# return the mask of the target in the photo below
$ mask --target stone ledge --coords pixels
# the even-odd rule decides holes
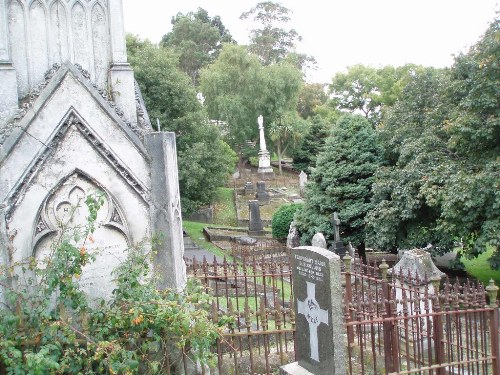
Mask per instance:
[[[298,364],[298,363],[299,362],[294,362],[281,367],[280,368],[280,375],[315,375]]]

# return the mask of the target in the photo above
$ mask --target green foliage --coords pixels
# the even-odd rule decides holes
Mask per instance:
[[[142,41],[130,35],[127,38],[128,54],[129,60],[133,68],[151,118],[160,120],[162,130],[176,132],[179,172],[179,182],[183,212],[188,215],[200,207],[212,203],[218,187],[222,186],[233,169],[236,162],[236,155],[222,139],[220,127],[209,122],[207,115],[196,98],[196,93],[187,76],[178,69],[176,55],[164,48],[159,48],[146,41]]]
[[[294,50],[297,42],[302,40],[295,29],[284,29],[283,25],[290,21],[290,10],[282,5],[271,1],[268,1],[259,3],[249,11],[243,13],[240,17],[242,20],[250,18],[256,23],[260,24],[263,27],[251,30],[249,50],[258,56],[265,65],[269,65],[283,60],[288,54]]]
[[[281,239],[287,238],[291,222],[292,222],[296,211],[302,209],[303,205],[301,204],[295,204],[287,204],[282,206],[273,214],[272,219],[272,234],[274,238]]]
[[[364,247],[365,237],[364,219],[366,214],[374,206],[371,202],[372,192],[371,187],[374,180],[374,173],[381,164],[382,160],[382,150],[377,141],[375,131],[369,122],[364,118],[358,115],[343,115],[332,129],[331,133],[318,157],[316,165],[306,186],[304,209],[296,215],[297,227],[302,235],[302,241],[308,243],[316,232],[322,232],[327,239],[333,240],[333,230],[331,222],[331,218],[334,212],[338,212],[341,223],[342,238],[344,242],[351,242],[356,246]]]
[[[302,118],[306,119],[310,117],[314,116],[314,111],[317,107],[322,105],[326,103],[328,98],[325,92],[323,84],[315,83],[305,83],[301,88],[298,101],[297,110]]]
[[[328,122],[319,116],[315,116],[310,122],[310,125],[305,134],[298,147],[294,149],[291,154],[293,161],[294,168],[298,170],[308,171],[316,166],[316,161],[317,157],[321,151],[330,132],[332,126],[331,124],[337,122]]]
[[[358,65],[350,66],[347,73],[337,73],[333,78],[332,82],[329,87],[331,96],[333,94],[333,102],[338,109],[343,110],[347,110],[353,113],[361,112],[375,125],[379,123],[381,114],[381,110],[383,106],[392,106],[397,100],[406,84],[409,82],[414,74],[423,68],[411,64],[396,68],[391,66],[387,66],[382,68],[375,68],[359,64]]]
[[[208,318],[209,298],[200,284],[191,279],[183,291],[158,290],[156,277],[151,270],[153,252],[147,250],[148,246],[130,249],[127,254],[127,259],[114,272],[117,285],[111,301],[88,301],[78,282],[83,268],[92,262],[94,252],[85,245],[92,240],[92,233],[96,227],[97,211],[103,203],[102,196],[88,196],[86,203],[90,213],[86,225],[72,228],[65,223],[60,223],[61,236],[54,242],[50,255],[39,263],[33,258],[11,266],[22,272],[15,287],[6,289],[7,307],[0,309],[0,361],[6,365],[8,374],[75,374],[79,373],[92,374],[157,374],[166,372],[164,357],[171,354],[171,364],[176,362],[175,354],[182,348],[186,348],[190,356],[204,364],[212,363],[213,357],[209,349],[218,335],[218,327]],[[10,273],[12,269],[0,269],[0,274]]]
[[[476,257],[490,246],[494,249],[490,261],[493,268],[500,268],[500,221],[498,213],[500,208],[499,177],[500,131],[499,110],[500,70],[498,63],[500,56],[500,21],[495,19],[482,38],[464,55],[459,55],[451,69],[446,71],[427,69],[417,73],[406,87],[397,103],[385,115],[379,130],[390,166],[379,171],[374,189],[375,208],[368,216],[369,242],[380,248],[403,247],[417,247],[432,243],[437,252],[444,252],[454,248],[458,242],[462,243],[465,258]]]
[[[210,118],[223,121],[228,125],[227,141],[236,149],[250,139],[256,139],[258,135],[257,117],[261,114],[262,89],[266,84],[258,58],[249,54],[244,46],[230,45],[224,45],[218,59],[201,73],[201,89],[206,98],[205,104]]]
[[[164,35],[160,44],[164,47],[172,48],[179,56],[179,66],[184,72],[190,76],[194,85],[197,85],[201,68],[207,66],[216,59],[222,47],[222,43],[234,43],[232,36],[223,24],[219,16],[209,17],[207,11],[199,7],[196,12],[189,12],[186,14],[178,13],[172,20],[172,31]]]

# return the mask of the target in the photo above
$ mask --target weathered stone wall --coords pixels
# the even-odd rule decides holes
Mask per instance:
[[[66,1],[58,0],[50,2],[46,0],[12,0],[5,1],[7,9],[9,46],[11,54],[11,59],[16,70],[20,97],[27,95],[31,89],[43,80],[44,73],[55,63],[61,63],[68,61],[79,64],[85,69],[90,72],[92,80],[101,88],[105,88],[107,84],[108,71],[111,61],[111,40],[108,5],[106,0],[81,1],[75,0]]]

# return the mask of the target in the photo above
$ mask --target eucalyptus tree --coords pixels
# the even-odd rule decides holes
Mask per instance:
[[[128,35],[127,40],[128,58],[134,69],[135,76],[141,89],[151,119],[159,119],[163,130],[176,132],[179,170],[179,180],[183,213],[188,214],[201,206],[211,203],[216,193],[218,187],[222,186],[227,177],[232,170],[236,161],[234,153],[227,144],[223,141],[220,130],[214,125],[210,123],[204,110],[196,98],[196,92],[187,75],[178,68],[177,56],[168,49],[156,46],[147,41],[142,41],[135,37]]]
[[[222,43],[234,43],[233,38],[222,22],[220,16],[210,17],[207,11],[202,8],[198,8],[196,12],[188,12],[187,14],[179,13],[171,19],[172,31],[164,35],[161,42],[161,46],[172,48],[179,56],[179,66],[184,72],[190,76],[194,85],[198,84],[200,69],[212,63],[218,56],[222,48]]]

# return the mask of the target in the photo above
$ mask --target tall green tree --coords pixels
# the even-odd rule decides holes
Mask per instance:
[[[303,83],[301,72],[294,66],[287,63],[277,63],[263,68],[263,73],[266,81],[266,85],[263,89],[263,101],[262,105],[264,113],[264,117],[268,122],[268,133],[273,142],[276,153],[278,157],[279,173],[282,174],[282,169],[281,162],[289,147],[300,139],[303,133],[303,123],[297,114],[296,108],[298,103],[299,93]]]
[[[226,132],[225,136],[227,141],[239,156],[239,166],[241,167],[243,159],[242,149],[248,140],[256,140],[258,136],[257,118],[263,111],[263,99],[266,88],[266,83],[262,68],[257,56],[249,53],[244,46],[225,44],[219,57],[215,62],[201,72],[200,88],[206,99],[205,104],[210,118],[225,123]]]
[[[297,106],[297,110],[302,118],[306,119],[315,115],[314,111],[317,107],[322,105],[327,102],[328,98],[325,92],[325,88],[323,84],[317,83],[305,83],[301,88],[299,93],[299,97]]]
[[[249,50],[258,56],[263,64],[268,65],[281,61],[290,53],[295,51],[296,45],[301,39],[296,30],[292,28],[286,28],[287,24],[290,20],[291,11],[280,3],[269,1],[259,3],[249,11],[243,13],[240,17],[241,20],[250,19],[256,24],[260,25],[260,28],[251,29]]]
[[[329,88],[330,93],[333,97],[333,102],[339,110],[346,110],[352,113],[361,113],[375,125],[379,123],[381,116],[381,110],[383,106],[392,106],[401,94],[404,87],[408,83],[415,72],[423,68],[411,64],[396,68],[391,66],[387,66],[382,68],[375,68],[359,64],[349,67],[347,73],[338,73],[334,76]]]
[[[196,12],[189,12],[186,14],[179,13],[171,19],[172,31],[164,35],[161,42],[161,46],[172,48],[179,56],[179,66],[184,72],[190,76],[194,85],[198,84],[200,69],[210,64],[218,57],[223,43],[234,43],[233,38],[222,22],[219,16],[210,17],[207,11],[202,8],[198,8]]]
[[[437,229],[440,212],[442,190],[456,163],[450,164],[449,151],[446,147],[448,136],[442,125],[449,116],[449,104],[443,102],[444,89],[449,83],[447,71],[428,68],[424,72],[416,74],[410,84],[406,87],[397,103],[387,111],[380,127],[380,139],[384,147],[388,165],[379,169],[376,175],[376,182],[373,187],[375,208],[367,215],[368,231],[368,243],[375,247],[385,249],[424,247],[430,243],[443,245],[454,239],[440,236]]]
[[[162,130],[176,132],[179,172],[179,180],[183,213],[188,214],[200,207],[211,203],[216,193],[217,188],[223,185],[229,174],[233,169],[236,161],[234,153],[223,140],[219,128],[210,123],[204,110],[196,98],[196,92],[190,81],[189,77],[177,67],[178,62],[175,53],[162,47],[158,47],[147,41],[142,41],[136,37],[128,35],[127,40],[128,58],[133,68],[151,118],[160,120]]]
[[[322,150],[326,140],[330,133],[332,127],[336,120],[332,121],[328,121],[319,116],[315,116],[310,120],[303,137],[300,141],[298,147],[294,148],[292,154],[294,169],[301,170],[310,173],[310,170],[316,166],[316,159]]]
[[[344,242],[352,242],[363,254],[365,246],[365,216],[368,211],[373,208],[372,197],[372,185],[374,181],[374,174],[382,162],[382,149],[378,144],[375,131],[370,123],[363,117],[359,115],[343,115],[334,126],[318,158],[306,188],[304,209],[296,215],[297,226],[302,235],[302,241],[308,242],[316,232],[322,232],[328,240],[334,240],[334,234],[331,219],[334,212],[338,212],[341,222],[341,234]]]
[[[499,21],[495,19],[481,39],[465,54],[459,55],[449,72],[429,69],[414,76],[411,83],[404,89],[403,94],[384,119],[381,129],[381,138],[385,146],[389,167],[381,169],[374,187],[376,208],[367,216],[370,242],[381,248],[400,247],[406,248],[433,244],[437,253],[451,250],[462,242],[465,257],[474,257],[486,250],[487,246],[492,246],[495,250],[490,261],[494,268],[500,267],[499,247],[500,243],[500,218],[498,214],[500,206],[500,169],[499,165],[500,137],[499,105],[500,75],[498,63],[500,56],[500,40]]]

